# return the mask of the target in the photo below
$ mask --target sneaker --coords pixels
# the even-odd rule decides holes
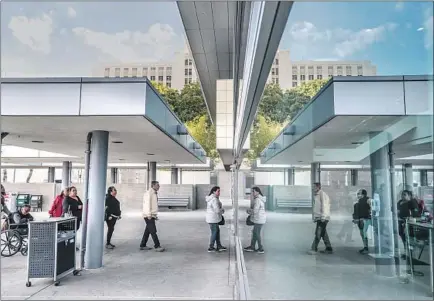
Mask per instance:
[[[307,251],[307,254],[312,255],[317,255],[318,253],[318,252],[314,250],[311,250]]]
[[[217,250],[213,247],[209,247],[207,251],[210,253],[210,252],[214,252]]]
[[[360,250],[359,253],[364,255],[369,253],[369,252],[368,248],[364,248]]]
[[[255,251],[259,254],[264,254],[265,252],[263,248],[261,248]]]
[[[252,247],[250,246],[245,248],[244,247],[244,251],[249,252],[253,252],[256,250]]]
[[[161,247],[159,247],[155,248],[155,251],[158,252],[164,252],[165,250],[165,249]]]
[[[142,246],[141,245],[140,250],[151,250],[151,248],[146,246]]]
[[[333,250],[331,249],[326,249],[321,251],[320,252],[320,253],[325,254],[333,254]]]
[[[111,244],[106,244],[106,248],[109,249],[114,249],[115,246]]]
[[[220,252],[228,251],[227,250],[227,248],[223,246],[219,246],[218,248],[217,246],[217,251]]]

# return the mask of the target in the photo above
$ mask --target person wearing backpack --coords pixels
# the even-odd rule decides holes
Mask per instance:
[[[263,195],[259,187],[252,187],[253,204],[253,208],[248,210],[247,212],[250,216],[250,219],[253,224],[252,237],[250,246],[244,248],[244,251],[249,252],[255,252],[262,254],[265,252],[262,244],[261,235],[261,231],[263,226],[266,222],[266,218],[265,205],[266,200]],[[258,245],[258,249],[256,249],[256,242]]]

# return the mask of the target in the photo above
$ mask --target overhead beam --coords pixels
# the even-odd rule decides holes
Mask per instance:
[[[256,115],[258,105],[261,97],[274,59],[292,7],[293,2],[281,1],[263,2],[252,2],[251,13],[244,65],[242,89],[237,102],[236,113],[237,117],[235,126],[234,147],[235,162],[242,156],[242,148],[248,136],[251,126]]]

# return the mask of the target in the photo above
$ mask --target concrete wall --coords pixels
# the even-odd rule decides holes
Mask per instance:
[[[55,183],[8,183],[4,185],[7,192],[18,193],[41,194],[43,195],[43,211],[48,211],[54,199],[55,193]]]
[[[196,191],[196,201],[197,209],[206,209],[206,203],[205,199],[214,185],[208,184],[202,184],[198,185],[195,185]]]

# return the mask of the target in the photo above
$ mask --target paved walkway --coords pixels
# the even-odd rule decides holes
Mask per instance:
[[[143,233],[144,223],[140,216],[136,214],[124,214],[124,218],[117,224],[112,243],[117,246],[115,250],[106,250],[104,258],[104,265],[103,269],[84,271],[81,276],[66,276],[58,287],[54,286],[51,281],[43,279],[34,279],[30,288],[25,287],[26,277],[26,258],[18,254],[13,257],[1,259],[1,294],[2,300],[76,299],[154,299],[233,299],[233,287],[234,279],[231,270],[233,251],[222,253],[206,253],[209,242],[209,228],[204,220],[204,211],[194,212],[162,212],[157,226],[160,239],[162,244],[168,250],[163,253],[157,253],[153,251],[139,251],[139,243]],[[222,241],[229,247],[229,231],[226,226],[222,233]]]

